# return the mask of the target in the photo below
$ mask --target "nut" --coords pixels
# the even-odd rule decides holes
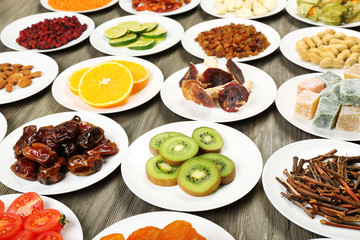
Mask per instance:
[[[2,79],[1,81],[0,79],[0,89],[3,89],[7,83],[7,81]]]
[[[29,75],[33,78],[39,77],[43,74],[42,73],[41,71],[37,71],[32,73]]]
[[[33,69],[33,65],[28,65],[21,67],[21,70],[32,70]]]
[[[7,92],[11,92],[13,89],[13,84],[9,83],[8,83],[5,85],[5,89]]]
[[[17,85],[21,88],[23,88],[29,86],[32,82],[32,80],[27,78],[23,78],[19,80]]]

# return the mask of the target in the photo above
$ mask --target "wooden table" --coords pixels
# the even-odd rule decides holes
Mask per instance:
[[[150,205],[133,194],[127,187],[122,179],[120,167],[106,178],[91,186],[81,190],[65,194],[50,196],[65,204],[74,211],[81,223],[85,240],[91,239],[98,233],[110,225],[128,217],[147,212],[160,211],[164,209]],[[260,180],[254,188],[243,198],[227,206],[218,209],[193,213],[211,221],[221,226],[236,239],[287,239],[310,239],[318,236],[297,226],[282,216],[270,203],[266,197]],[[280,115],[273,103],[267,110],[252,118],[225,124],[246,134],[258,147],[262,155],[264,164],[273,152],[290,143],[315,137],[304,132],[293,126]],[[152,100],[134,109],[106,115],[118,122],[125,130],[128,136],[130,144],[145,132],[162,125],[169,123],[187,120],[170,111],[163,103],[158,93]],[[7,134],[27,122],[42,116],[60,112],[69,111],[54,100],[50,86],[30,98],[0,106],[0,110],[6,118],[8,123]],[[274,80],[279,88],[287,79],[298,75],[310,72],[289,62],[278,50],[269,56],[248,63],[266,71]],[[144,57],[143,58],[157,65],[164,74],[165,79],[178,70],[187,66],[190,61],[196,64],[203,61],[185,52],[180,42],[173,47],[163,52]],[[25,1],[1,1],[0,16],[0,30],[15,20],[33,14],[47,12],[37,0]],[[59,72],[83,60],[103,56],[104,54],[96,50],[90,45],[89,40],[64,50],[53,52],[46,54],[56,60],[59,66]],[[282,38],[288,32],[309,26],[294,19],[284,10],[276,15],[260,20],[276,29]],[[183,25],[185,30],[198,23],[215,18],[205,13],[199,6],[191,11],[171,17]],[[116,4],[104,10],[86,14],[94,20],[96,27],[109,20],[128,14]],[[0,183],[0,195],[15,193],[16,192]],[[1,43],[0,43],[0,52],[11,51]]]

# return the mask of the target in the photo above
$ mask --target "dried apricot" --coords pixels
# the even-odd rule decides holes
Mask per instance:
[[[198,236],[202,236],[197,233],[197,232],[192,226],[189,222],[182,220],[177,220],[172,222],[163,228],[160,232],[158,236],[157,240],[171,240],[175,238],[175,236],[177,240],[191,240],[200,239],[198,240],[205,239]]]
[[[127,239],[128,240],[156,240],[161,229],[151,226],[146,226],[148,227],[141,228],[133,232]]]
[[[124,234],[115,233],[113,234],[111,234],[101,237],[100,240],[125,240],[124,236],[122,235]]]

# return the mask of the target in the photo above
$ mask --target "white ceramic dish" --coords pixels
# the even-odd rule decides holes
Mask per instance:
[[[119,112],[131,109],[145,103],[155,96],[159,92],[162,85],[164,79],[163,75],[161,71],[157,66],[152,63],[142,59],[133,57],[108,56],[106,57],[102,57],[86,60],[82,62],[76,64],[70,67],[65,70],[57,77],[52,86],[52,94],[56,101],[65,107],[74,110],[91,112],[104,113],[110,113]],[[74,71],[86,67],[90,67],[102,62],[109,61],[111,60],[121,60],[132,61],[138,63],[142,65],[148,69],[150,73],[150,78],[148,83],[145,88],[138,92],[130,96],[125,104],[119,106],[108,108],[95,108],[88,105],[84,102],[77,96],[71,92],[67,85],[67,79],[70,74]]]
[[[223,125],[209,122],[197,121],[183,121],[169,124],[156,128],[144,134],[132,143],[128,151],[126,158],[121,167],[122,175],[125,183],[134,194],[145,201],[156,206],[171,210],[192,212],[208,210],[218,208],[229,204],[240,199],[248,193],[256,184],[260,178],[262,166],[262,157],[256,145],[246,136],[242,133],[230,127]],[[147,179],[145,171],[145,163],[153,156],[149,150],[149,141],[155,135],[162,132],[170,131],[181,132],[191,137],[193,130],[202,126],[208,126],[218,131],[221,135],[224,141],[224,146],[220,153],[234,160],[236,171],[236,176],[233,182],[227,185],[221,187],[216,191],[209,195],[201,197],[196,197],[189,195],[181,190],[179,186],[165,187],[155,185]]]
[[[8,62],[13,64],[17,63],[25,65],[33,65],[34,67],[31,71],[33,72],[38,71],[42,71],[42,76],[32,79],[33,83],[29,86],[24,88],[20,88],[17,86],[15,86],[12,92],[6,92],[4,89],[0,90],[0,104],[4,104],[14,102],[26,98],[35,94],[39,92],[51,84],[57,75],[59,70],[58,65],[55,60],[50,57],[46,55],[34,52],[18,52],[15,51],[11,52],[6,52],[0,53],[0,58],[4,62]]]
[[[6,119],[2,113],[0,111],[0,144],[1,142],[5,136],[7,131],[7,123]]]
[[[199,120],[217,122],[230,122],[249,118],[260,113],[269,107],[274,102],[277,90],[276,85],[272,78],[265,72],[248,64],[238,63],[237,64],[242,71],[244,75],[245,80],[248,79],[253,81],[253,87],[249,96],[248,102],[236,112],[227,112],[222,109],[215,100],[216,105],[212,108],[204,107],[184,98],[182,90],[179,86],[180,79],[184,76],[188,69],[188,68],[181,69],[170,76],[164,83],[160,92],[162,100],[164,103],[170,110],[179,115],[194,120]],[[200,74],[207,68],[204,64],[197,64],[196,67]],[[219,66],[220,68],[226,70],[225,61],[220,61]]]
[[[333,149],[338,149],[337,155],[356,156],[360,155],[360,146],[357,144],[336,140],[322,139],[317,139],[313,140],[306,140],[293,143],[283,147],[272,154],[265,164],[262,176],[262,182],[264,189],[266,195],[274,207],[285,217],[297,225],[309,231],[328,237],[351,240],[360,239],[360,231],[342,228],[338,228],[321,224],[319,220],[324,218],[317,216],[313,219],[312,219],[299,208],[282,196],[279,192],[286,191],[282,185],[274,179],[277,177],[285,177],[282,172],[285,168],[292,169],[293,156],[306,159],[326,153]]]
[[[1,33],[0,38],[3,44],[10,48],[14,50],[22,51],[43,52],[50,52],[64,49],[75,45],[83,41],[90,36],[95,27],[95,25],[92,19],[84,15],[76,13],[66,12],[48,12],[44,13],[36,14],[24,17],[20,19],[14,21],[8,25],[3,29]],[[46,19],[52,19],[66,16],[76,16],[81,24],[87,24],[87,30],[83,32],[80,37],[60,47],[56,48],[43,50],[39,49],[32,49],[30,50],[23,47],[16,42],[16,40],[19,36],[20,31],[30,26]]]
[[[236,17],[235,12],[229,12],[225,14],[218,14],[216,13],[216,9],[214,5],[214,0],[202,0],[200,4],[201,8],[207,13],[210,15],[221,18],[227,18]],[[278,6],[273,10],[263,15],[254,16],[256,15],[254,15],[249,18],[250,19],[258,19],[268,17],[276,14],[280,12],[285,8],[287,1],[285,0],[277,0]]]
[[[60,232],[63,238],[66,239],[72,239],[77,238],[75,239],[82,240],[83,238],[83,234],[81,225],[78,219],[72,210],[62,203],[54,199],[45,196],[41,196],[42,199],[44,204],[44,209],[49,209],[49,208],[58,210],[66,216],[66,218],[69,222],[65,224],[64,228]],[[21,195],[22,194],[10,194],[8,195],[1,195],[0,198],[5,204],[6,209],[11,203],[11,202]]]
[[[110,20],[102,24],[96,28],[90,37],[90,42],[94,48],[103,53],[111,55],[132,56],[144,56],[154,54],[165,50],[173,46],[180,41],[182,36],[183,36],[184,30],[181,24],[174,20],[169,18],[160,16],[138,15],[130,15]],[[105,30],[118,24],[127,21],[137,21],[141,23],[148,22],[158,22],[159,26],[164,27],[167,31],[167,35],[166,39],[157,43],[153,48],[145,50],[132,50],[127,48],[126,46],[122,47],[114,47],[109,44],[107,39],[104,34]]]
[[[317,21],[317,22],[310,20],[312,19],[305,18],[297,14],[297,1],[295,0],[288,0],[285,8],[289,15],[298,20],[311,25],[322,26],[331,26],[321,21]],[[337,26],[338,27],[349,28],[356,27],[360,26],[360,20],[359,22],[349,23],[344,23]]]
[[[272,53],[279,47],[280,41],[280,36],[276,30],[271,27],[258,21],[236,18],[226,18],[224,19],[219,19],[207,21],[198,24],[193,26],[186,31],[181,41],[183,46],[186,51],[195,56],[204,60],[207,56],[200,45],[195,40],[199,33],[212,29],[212,28],[227,25],[231,23],[237,24],[252,25],[256,28],[256,31],[263,33],[266,37],[270,44],[264,51],[255,56],[251,56],[242,58],[233,58],[233,61],[240,62],[250,61],[264,57]]]
[[[0,144],[0,150],[2,154],[3,167],[0,170],[0,181],[5,185],[14,190],[21,192],[35,191],[39,194],[48,195],[67,193],[81,189],[91,185],[103,179],[117,168],[124,159],[128,146],[128,139],[125,131],[117,122],[105,116],[94,113],[76,112],[63,112],[42,117],[29,122],[18,128],[9,134]],[[35,181],[28,181],[16,176],[10,169],[10,166],[15,162],[14,153],[12,147],[22,135],[24,126],[35,125],[39,127],[51,125],[55,125],[71,119],[77,114],[82,120],[93,124],[102,128],[105,132],[105,137],[111,141],[116,143],[119,149],[119,153],[105,157],[105,161],[100,171],[88,176],[78,176],[68,173],[63,180],[51,185],[45,185]]]
[[[277,93],[275,102],[278,110],[283,117],[293,125],[302,130],[309,133],[317,136],[326,138],[342,140],[351,141],[360,141],[360,132],[354,132],[342,131],[334,129],[325,129],[316,127],[312,125],[313,120],[308,120],[295,113],[295,109],[297,89],[297,85],[299,82],[308,78],[320,75],[320,73],[312,73],[298,76],[290,79],[280,86]]]
[[[151,11],[136,11],[132,6],[132,0],[119,0],[119,4],[122,9],[127,12],[133,14],[149,14],[154,15],[169,16],[178,14],[186,12],[191,10],[198,6],[201,0],[190,0],[192,1],[188,4],[186,4],[181,7],[180,8],[173,11],[158,13]]]
[[[329,27],[312,27],[299,29],[291,32],[284,36],[281,41],[280,45],[280,49],[283,55],[290,61],[297,65],[307,69],[319,72],[323,72],[331,70],[331,71],[341,73],[345,70],[344,69],[334,68],[323,68],[311,62],[307,62],[301,59],[300,55],[296,48],[296,42],[300,40],[306,36],[310,37],[329,28],[333,29],[337,32],[342,32],[348,36],[352,36],[360,38],[360,33],[357,31],[337,27],[333,27],[327,26]]]
[[[109,4],[104,5],[104,6],[89,10],[75,11],[69,11],[69,12],[86,13],[92,12],[99,11],[103,9],[107,8],[114,5],[114,4],[118,3],[118,0],[113,0],[108,3]],[[45,8],[51,11],[63,11],[54,8],[49,5],[48,0],[40,0],[41,5]]]
[[[235,240],[230,234],[218,225],[204,218],[194,215],[186,213],[165,211],[158,212],[145,213],[133,216],[122,220],[108,227],[95,236],[92,240],[98,240],[102,237],[108,235],[112,233],[122,233],[126,239],[131,233],[140,228],[143,228],[148,226],[152,226],[160,228],[164,228],[168,224],[176,220],[184,220],[189,222],[197,231],[197,232],[203,236],[208,240]]]

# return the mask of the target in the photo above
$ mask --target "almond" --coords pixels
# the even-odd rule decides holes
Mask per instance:
[[[0,89],[3,89],[7,83],[7,81],[5,80],[0,80]]]
[[[4,79],[6,79],[8,76],[4,73],[0,73],[0,77]]]
[[[23,78],[19,80],[17,85],[21,88],[27,87],[27,86],[31,85],[32,81],[32,80],[27,78]]]
[[[0,71],[6,71],[11,70],[11,67],[6,65],[2,65],[4,66],[0,66]]]
[[[27,66],[23,66],[22,65],[21,70],[32,70],[33,69],[33,65],[25,65]]]
[[[29,70],[21,70],[20,73],[21,73],[25,76],[26,75],[30,75],[31,73],[31,71]]]
[[[8,76],[12,75],[13,73],[11,71],[7,70],[3,72]]]
[[[7,80],[8,82],[13,84],[15,85],[22,76],[21,73],[15,73],[11,75],[7,78]]]
[[[13,64],[12,67],[15,68],[20,68],[24,66],[21,64]]]
[[[13,73],[17,73],[20,72],[20,68],[16,67],[17,68],[13,68],[12,71]]]
[[[11,92],[13,89],[13,84],[9,83],[8,83],[5,85],[5,89],[7,92]]]
[[[39,77],[43,74],[42,73],[41,71],[37,71],[32,73],[29,75],[33,78]]]

